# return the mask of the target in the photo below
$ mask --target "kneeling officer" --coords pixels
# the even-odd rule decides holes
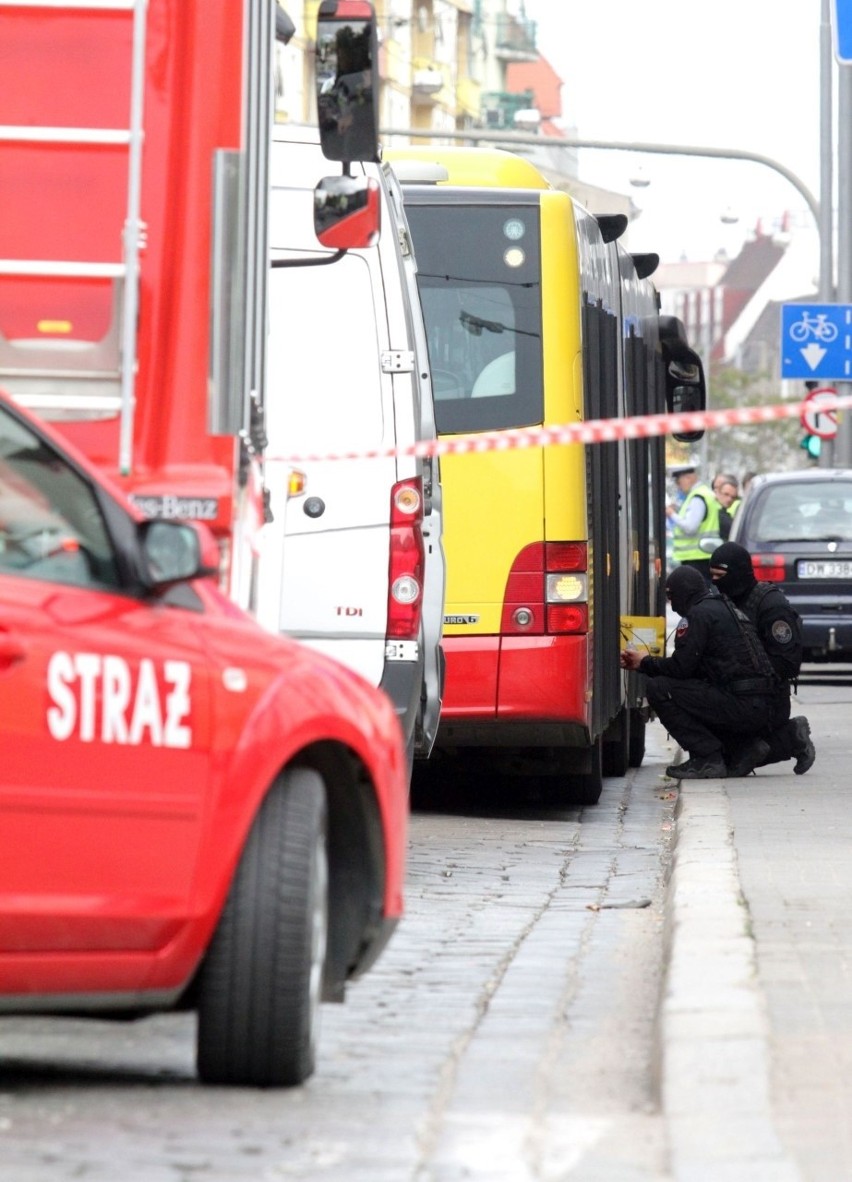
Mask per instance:
[[[648,702],[668,732],[690,756],[686,761],[666,768],[666,774],[679,779],[721,778],[727,776],[723,752],[735,736],[757,737],[765,734],[774,717],[777,696],[786,692],[776,675],[753,624],[735,605],[718,594],[695,568],[679,566],[668,577],[665,591],[675,612],[682,617],[677,627],[674,650],[670,657],[643,656],[632,649],[621,653],[621,667],[638,670],[649,678],[646,689]]]

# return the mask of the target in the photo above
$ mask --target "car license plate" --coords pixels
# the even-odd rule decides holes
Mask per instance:
[[[797,574],[800,579],[852,579],[852,561],[830,560],[807,561],[803,560],[797,563]]]

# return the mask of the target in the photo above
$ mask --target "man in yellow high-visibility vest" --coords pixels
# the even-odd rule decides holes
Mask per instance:
[[[666,515],[673,530],[673,543],[672,558],[677,565],[693,567],[699,571],[708,583],[712,582],[710,574],[710,554],[715,547],[708,542],[701,546],[702,539],[720,539],[719,502],[710,486],[699,481],[697,469],[690,464],[672,469],[670,474],[684,498],[679,510],[672,503],[666,507]]]

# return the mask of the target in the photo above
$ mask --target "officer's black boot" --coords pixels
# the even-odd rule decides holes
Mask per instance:
[[[793,750],[793,755],[796,760],[794,771],[796,775],[803,775],[808,771],[815,761],[815,749],[810,737],[810,727],[807,719],[803,716],[798,716],[790,720],[792,726],[795,730],[795,740]]]
[[[681,779],[698,779],[725,778],[728,773],[725,764],[720,755],[712,756],[694,756],[679,764],[667,767],[666,774],[672,778]]]
[[[759,739],[750,743],[743,751],[736,761],[729,765],[727,771],[727,776],[731,778],[745,777],[751,774],[755,768],[764,764],[771,753],[771,748],[766,741]]]

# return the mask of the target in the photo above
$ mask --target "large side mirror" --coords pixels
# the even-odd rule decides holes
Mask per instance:
[[[369,247],[377,242],[380,230],[380,192],[378,182],[372,178],[345,175],[323,178],[314,190],[314,227],[318,240],[325,246],[340,250]]]
[[[296,31],[295,25],[290,17],[285,10],[281,8],[280,4],[275,4],[275,40],[285,45],[289,43]]]
[[[669,413],[683,413],[706,410],[706,384],[701,357],[688,345],[683,324],[678,318],[671,316],[660,316],[660,339],[666,371],[666,405]],[[673,434],[673,438],[679,442],[692,443],[702,439],[704,430]]]
[[[372,5],[365,0],[322,0],[317,16],[316,80],[319,130],[323,154],[329,159],[342,162],[379,160],[378,133],[378,79],[376,71],[378,56],[376,24]]]

